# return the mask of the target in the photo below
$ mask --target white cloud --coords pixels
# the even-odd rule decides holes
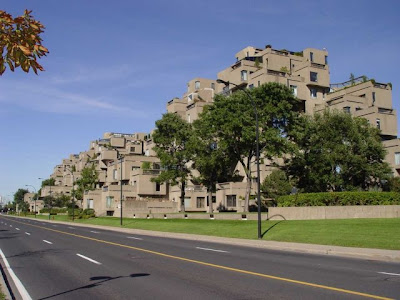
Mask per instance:
[[[95,113],[102,113],[116,115],[131,115],[136,117],[143,118],[147,115],[144,111],[135,110],[129,107],[125,104],[118,105],[111,99],[107,99],[104,97],[99,97],[88,94],[69,92],[59,88],[54,87],[50,84],[46,84],[42,82],[35,82],[35,84],[18,84],[12,80],[5,82],[1,82],[0,87],[2,94],[0,97],[0,102],[12,106],[27,107],[33,110],[54,113],[81,115]]]

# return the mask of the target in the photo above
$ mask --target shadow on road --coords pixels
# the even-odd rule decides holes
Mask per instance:
[[[79,290],[88,289],[96,287],[96,286],[100,286],[104,283],[113,280],[124,278],[132,278],[149,276],[151,274],[145,273],[138,273],[134,274],[131,274],[127,276],[119,276],[115,277],[105,276],[101,276],[91,277],[90,280],[93,281],[98,281],[87,285],[72,289],[52,295],[38,299],[41,300],[48,299],[62,295],[63,295]]]

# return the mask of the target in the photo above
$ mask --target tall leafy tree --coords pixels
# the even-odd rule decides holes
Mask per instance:
[[[181,211],[184,211],[185,188],[186,182],[189,178],[190,174],[190,170],[189,163],[192,157],[192,152],[189,141],[192,133],[192,128],[190,124],[185,121],[179,116],[176,114],[168,113],[163,115],[162,119],[156,121],[156,128],[153,134],[153,140],[155,144],[154,150],[159,158],[163,168],[159,176],[158,176],[153,180],[157,182],[167,182],[173,185],[180,184],[181,194]]]
[[[28,211],[29,207],[29,204],[24,201],[24,195],[29,192],[27,189],[23,189],[21,188],[17,190],[17,191],[14,195],[14,201],[15,205],[18,205],[18,208],[24,212]]]
[[[31,14],[32,11],[25,10],[24,14],[15,18],[3,10],[0,10],[0,75],[4,74],[7,64],[11,71],[13,71],[20,66],[23,71],[28,72],[31,68],[38,75],[38,71],[44,71],[43,67],[37,61],[40,57],[44,56],[49,52],[47,48],[42,45],[42,40],[40,36],[43,32],[44,26],[39,21],[35,20]]]
[[[215,96],[214,105],[208,107],[208,108],[202,116],[212,126],[213,136],[216,139],[223,149],[227,149],[231,159],[239,162],[245,171],[247,183],[244,210],[248,211],[252,177],[252,166],[256,153],[256,133],[254,109],[252,102],[244,91],[238,91],[227,97],[220,95]],[[298,100],[294,97],[292,91],[285,86],[277,83],[268,83],[248,91],[252,97],[258,113],[259,125],[259,142],[260,152],[267,158],[278,156],[282,153],[287,152],[290,145],[286,135],[288,131],[297,117]]]
[[[365,190],[377,185],[382,186],[382,180],[386,180],[391,172],[389,166],[384,162],[385,151],[382,145],[378,129],[371,126],[365,118],[354,118],[349,114],[337,111],[332,112],[327,110],[321,114],[317,114],[313,116],[303,116],[299,125],[290,135],[298,147],[286,162],[288,172],[297,182],[297,187],[306,192],[340,191],[360,189]]]
[[[223,144],[219,144],[217,140],[213,136],[213,124],[208,123],[209,119],[201,117],[193,123],[194,131],[191,139],[193,154],[192,158],[193,162],[192,168],[196,169],[200,174],[196,181],[200,182],[207,187],[209,207],[209,213],[213,212],[212,194],[216,192],[216,183],[230,180],[234,167],[237,162],[231,159],[228,148],[224,147]]]
[[[81,173],[81,177],[75,181],[76,186],[77,184],[77,188],[75,191],[75,195],[72,195],[73,197],[75,196],[76,199],[83,200],[83,194],[85,190],[94,190],[98,181],[98,174],[96,170],[96,168],[94,164],[90,165],[92,166],[88,166],[82,169]]]
[[[291,183],[285,172],[281,170],[273,170],[270,175],[265,178],[263,183],[262,184],[261,189],[265,197],[274,199],[276,200],[278,196],[288,195],[291,193],[292,189],[293,188]]]

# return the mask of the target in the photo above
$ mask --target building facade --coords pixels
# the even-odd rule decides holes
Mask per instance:
[[[190,123],[197,120],[205,105],[212,105],[216,94],[229,94],[238,89],[257,87],[265,83],[274,82],[286,85],[301,102],[300,110],[304,113],[311,115],[327,109],[337,109],[358,117],[366,118],[370,124],[380,129],[383,144],[387,151],[386,160],[392,168],[394,176],[400,176],[400,142],[397,136],[397,115],[392,106],[392,90],[390,84],[378,83],[374,80],[369,80],[364,76],[337,84],[330,83],[329,58],[326,49],[307,48],[298,52],[274,49],[270,44],[263,48],[247,47],[236,53],[234,63],[217,73],[216,79],[194,78],[188,82],[186,91],[182,97],[176,97],[166,103],[166,112],[177,114]],[[97,215],[119,216],[122,203],[124,217],[133,217],[140,214],[177,212],[180,208],[180,187],[157,183],[151,180],[161,172],[161,165],[153,149],[154,145],[151,133],[112,133],[108,132],[100,139],[90,142],[89,149],[78,154],[73,154],[55,167],[51,178],[55,178],[55,186],[43,188],[41,197],[56,193],[71,194],[72,187],[85,167],[94,164],[99,178],[95,190],[85,191],[82,201],[77,201],[81,207],[95,209]],[[246,183],[243,175],[243,181],[219,183],[211,199],[208,199],[206,188],[188,181],[186,185],[184,204],[186,211],[208,211],[212,200],[214,210],[226,210],[243,211]],[[263,159],[260,167],[261,171],[260,178],[261,182],[274,169],[274,165],[283,163],[282,159],[271,160]],[[236,168],[237,174],[245,174],[239,163]],[[218,82],[217,78],[232,83],[227,86]],[[252,172],[256,172],[255,163],[252,162]],[[256,190],[254,181],[252,190]],[[194,169],[192,175],[197,175]]]

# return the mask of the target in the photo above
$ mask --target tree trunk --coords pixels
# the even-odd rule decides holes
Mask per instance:
[[[184,181],[182,182],[181,183],[181,212],[185,212],[185,181]]]
[[[248,212],[249,208],[249,200],[251,189],[251,176],[247,176],[247,181],[245,197],[244,210],[244,212]]]
[[[212,193],[212,187],[210,187],[208,188],[208,192],[209,208],[209,213],[212,214],[213,212],[213,208]]]

